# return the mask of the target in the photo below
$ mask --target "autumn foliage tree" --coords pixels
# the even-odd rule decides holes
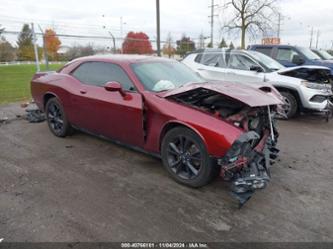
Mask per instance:
[[[57,53],[61,45],[61,42],[57,36],[55,31],[51,29],[46,29],[45,34],[45,41],[47,52],[49,57],[53,60],[58,58],[58,53]]]
[[[14,47],[3,37],[0,37],[0,62],[6,62],[13,61],[15,59],[15,55],[16,51]]]
[[[123,54],[124,53],[129,54],[152,54],[153,52],[152,46],[150,41],[148,35],[142,32],[129,32],[126,37],[122,45]]]
[[[163,54],[168,55],[169,58],[173,56],[176,52],[176,50],[174,46],[173,45],[173,41],[171,35],[171,33],[169,33],[166,39],[166,42],[163,47]]]

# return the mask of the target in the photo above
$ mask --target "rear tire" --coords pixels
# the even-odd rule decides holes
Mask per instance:
[[[60,102],[56,97],[52,98],[47,101],[45,109],[47,122],[50,129],[53,134],[58,137],[64,137],[68,135],[72,134],[73,130],[67,118],[63,108]]]
[[[218,167],[212,163],[202,140],[196,133],[191,130],[184,127],[179,127],[171,130],[164,136],[161,148],[161,152],[163,164],[173,179],[182,184],[192,187],[201,187],[209,183],[214,177],[218,171]]]
[[[284,110],[285,112],[286,118],[284,119],[289,119],[295,116],[298,110],[298,103],[296,98],[292,93],[285,91],[280,91],[281,94],[284,98],[286,102],[286,105]]]

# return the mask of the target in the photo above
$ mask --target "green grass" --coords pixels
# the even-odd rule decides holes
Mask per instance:
[[[30,87],[30,82],[33,76],[36,71],[36,66],[31,64],[32,65],[7,65],[9,66],[0,65],[0,103],[8,103],[23,100],[28,100],[31,98]],[[52,64],[48,66],[50,71],[59,69],[59,68],[64,65],[60,64]],[[45,65],[41,65],[41,71],[45,71]]]

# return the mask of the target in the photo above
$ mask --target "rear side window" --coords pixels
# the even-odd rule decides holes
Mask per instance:
[[[107,82],[114,81],[119,82],[122,86],[124,90],[133,90],[135,89],[133,84],[123,69],[119,66],[115,64],[104,62],[87,62],[80,65],[72,74],[78,80],[85,84],[97,86],[104,86]]]
[[[206,53],[202,53],[196,56],[195,61],[198,63],[208,66],[218,67],[222,67],[222,68],[226,67],[225,54],[223,53],[216,53],[208,52]]]
[[[255,51],[262,53],[268,56],[271,56],[272,48],[266,47],[264,48],[256,48]]]

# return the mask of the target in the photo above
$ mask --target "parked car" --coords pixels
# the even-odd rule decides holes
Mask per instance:
[[[302,66],[286,68],[278,62],[263,54],[255,51],[247,50],[205,50],[189,54],[182,62],[197,72],[203,77],[210,80],[221,80],[255,85],[264,83],[268,83],[274,86],[281,94],[285,99],[286,104],[284,109],[286,118],[292,118],[299,110],[326,111],[332,108],[328,99],[332,97],[331,85],[332,81],[329,68],[316,66]]]
[[[243,204],[255,190],[264,188],[270,177],[269,170],[270,160],[274,159],[278,151],[275,147],[277,142],[278,133],[273,119],[278,105],[282,103],[277,92],[269,88],[260,89],[238,84],[219,82],[207,82],[182,63],[157,57],[114,55],[112,56],[96,56],[80,58],[70,62],[57,72],[35,74],[31,83],[32,96],[39,108],[45,111],[49,128],[55,136],[64,137],[70,134],[73,128],[85,131],[147,153],[161,157],[166,170],[177,182],[193,187],[200,187],[206,184],[218,174],[231,180],[233,193]]]
[[[325,50],[312,49],[312,51],[318,55],[322,60],[329,60],[329,61],[333,62],[333,56],[330,54]]]
[[[291,67],[303,65],[309,65],[322,66],[327,67],[331,69],[331,73],[333,76],[333,62],[326,61],[322,60],[320,56],[315,53],[309,48],[297,46],[283,45],[252,45],[247,49],[260,52],[276,60],[286,67]]]

